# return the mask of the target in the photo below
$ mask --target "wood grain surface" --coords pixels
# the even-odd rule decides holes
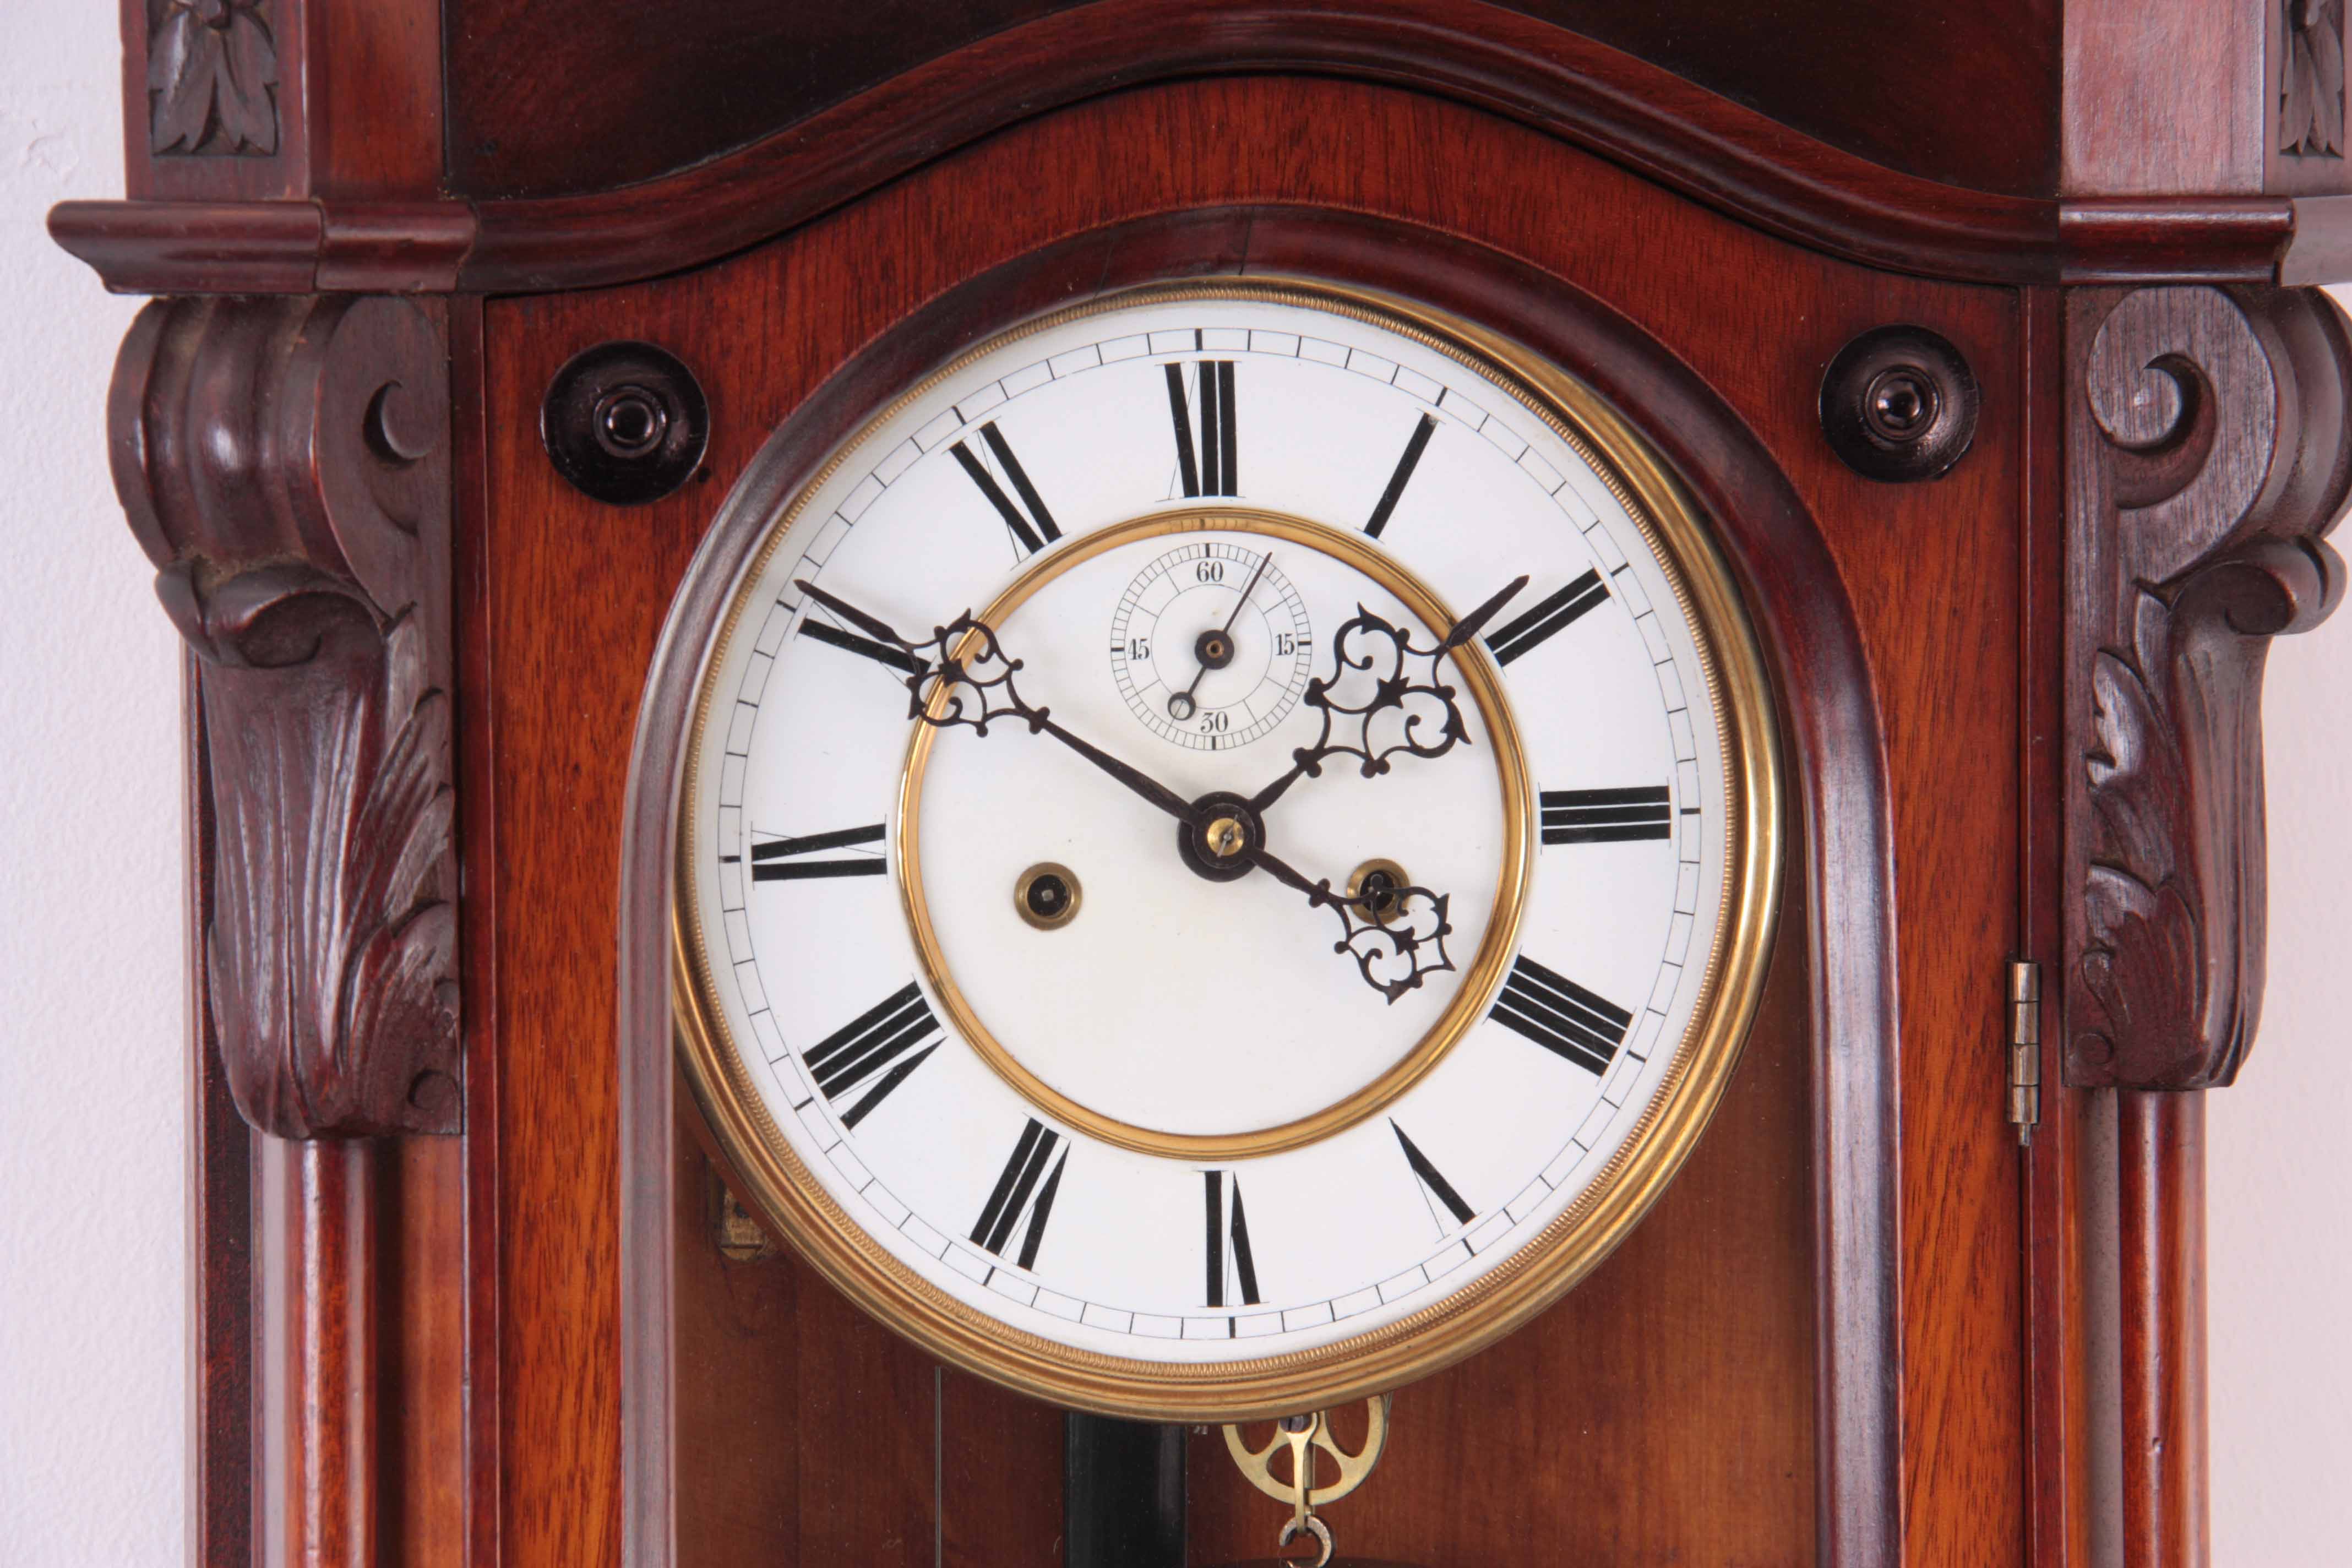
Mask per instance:
[[[1201,83],[1132,93],[1045,118],[946,161],[764,249],[655,285],[491,303],[483,311],[483,510],[469,513],[467,551],[478,543],[482,646],[496,676],[466,715],[464,754],[487,745],[496,810],[489,843],[467,847],[494,870],[499,1442],[502,1560],[517,1564],[610,1563],[616,1557],[620,1414],[614,937],[625,761],[644,674],[678,580],[720,495],[768,431],[885,329],[964,279],[1105,224],[1198,205],[1291,203],[1382,216],[1540,268],[1652,338],[1776,457],[1852,601],[1886,725],[1903,1050],[1899,1265],[1904,1558],[1914,1563],[2016,1563],[2026,1534],[2020,1191],[1998,1048],[2000,963],[2015,943],[2021,417],[2014,397],[1990,396],[1975,447],[1946,480],[1882,487],[1846,471],[1822,443],[1812,409],[1822,367],[1859,331],[1911,321],[1950,339],[1990,389],[2018,384],[2020,301],[2004,290],[1928,284],[1807,255],[1507,121],[1402,93],[1307,80]],[[1809,1068],[1798,1042],[1816,956],[1791,928],[1768,1016],[1714,1131],[1653,1217],[1588,1286],[1532,1331],[1406,1394],[1391,1474],[1339,1517],[1367,1553],[1411,1557],[1381,1533],[1435,1542],[1610,1542],[1620,1562],[1800,1560],[1811,1552],[1813,1472]],[[1037,1475],[1058,1476],[1060,1458],[1045,1416],[991,1405],[1007,1396],[929,1376],[812,1280],[790,1291],[803,1562],[818,1543],[854,1541],[868,1561],[904,1556],[927,1531],[974,1563],[1037,1561]],[[568,491],[536,437],[538,396],[561,363],[611,337],[646,338],[680,354],[709,393],[708,473],[675,498],[616,511]],[[1194,1456],[1201,1559],[1259,1554],[1265,1500]],[[920,1477],[955,1457],[989,1506],[925,1513]],[[678,1291],[681,1374],[693,1353],[684,1324],[722,1304]],[[1671,1456],[1676,1489],[1611,1454]],[[761,1286],[749,1312],[782,1316],[782,1286]],[[1806,650],[1776,649],[1784,681],[1804,679]],[[940,1436],[933,1454],[916,1441],[928,1393]],[[1696,1342],[1649,1333],[1661,1310]],[[682,1519],[699,1502],[681,1466]]]

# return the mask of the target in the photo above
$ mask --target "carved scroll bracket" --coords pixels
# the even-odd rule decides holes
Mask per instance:
[[[158,568],[158,596],[197,656],[212,841],[198,847],[209,892],[206,981],[227,1079],[243,1114],[259,1130],[285,1138],[457,1131],[461,1114],[451,735],[449,399],[446,332],[429,305],[386,297],[159,300],[138,317],[118,358],[110,406],[113,476],[135,536]]]
[[[2265,854],[2260,693],[2269,638],[2318,625],[2343,595],[2345,563],[2324,538],[2345,504],[2352,461],[2345,418],[2352,364],[2344,320],[2317,290],[2187,288],[2077,295],[2070,306],[2067,859],[2066,1079],[2074,1086],[2189,1090],[2232,1081],[2258,1021],[2263,974]]]

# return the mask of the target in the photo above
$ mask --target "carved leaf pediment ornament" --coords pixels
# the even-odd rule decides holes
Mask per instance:
[[[2279,115],[2277,145],[2280,152],[2303,156],[2343,154],[2345,139],[2344,0],[2284,0],[2279,70]]]
[[[151,115],[150,150],[154,154],[271,155],[278,142],[278,65],[265,0],[151,0],[147,81]]]
[[[158,568],[158,595],[197,658],[208,842],[196,847],[205,867],[207,1000],[233,1094],[253,1125],[284,1138],[457,1131],[461,1112],[447,560],[450,493],[446,349],[436,322],[420,304],[396,299],[313,298],[157,301],[135,323],[117,367],[113,413],[116,480],[135,534]]]
[[[2347,483],[2345,331],[2331,304],[2294,292],[2170,289],[2125,295],[2098,323],[2081,368],[2073,443],[2070,705],[2080,764],[2069,783],[2069,853],[2080,894],[2069,915],[2067,1079],[2079,1086],[2190,1089],[2229,1083],[2242,1063],[2257,1021],[2263,980],[2264,847],[2259,694],[2269,637],[2316,626],[2343,596],[2344,563],[2322,536],[2344,503]]]

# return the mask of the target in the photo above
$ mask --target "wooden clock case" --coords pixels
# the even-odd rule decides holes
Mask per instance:
[[[2017,1],[1914,24],[1809,0],[1766,19],[1744,5],[986,4],[940,13],[684,5],[630,24],[534,2],[134,1],[124,7],[131,201],[62,205],[51,227],[115,288],[160,294],[123,346],[111,414],[118,488],[190,655],[196,1554],[208,1563],[1219,1563],[1262,1552],[1279,1517],[1196,1432],[1186,1498],[1112,1499],[1063,1414],[932,1365],[774,1249],[728,1199],[671,1058],[667,892],[677,745],[724,554],[711,520],[763,446],[781,485],[898,388],[995,329],[1132,283],[1200,277],[1311,278],[1422,300],[1515,340],[1586,381],[1656,445],[1716,525],[1770,667],[1789,773],[1790,870],[1764,1010],[1714,1128],[1649,1219],[1587,1284],[1513,1339],[1404,1393],[1381,1473],[1333,1516],[1349,1543],[1412,1562],[2201,1563],[2203,1552],[2200,1092],[2235,1076],[2259,1007],[2263,936],[2258,688],[2265,642],[2332,609],[2343,567],[2323,539],[2347,493],[2345,325],[2315,291],[2346,253],[2341,118],[2272,92],[2307,25],[2272,6]],[[542,400],[567,362],[612,342],[667,350],[701,395],[700,456],[656,500],[608,505],[557,472]],[[1948,405],[1975,397],[1965,448],[1896,478],[1825,431],[1849,344],[1894,327]],[[1183,1556],[1102,1542],[1124,1506]]]

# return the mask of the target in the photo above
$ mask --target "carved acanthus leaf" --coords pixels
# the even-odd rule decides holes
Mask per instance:
[[[2283,0],[2279,91],[2278,150],[2290,155],[2342,157],[2345,139],[2344,0]]]
[[[456,1131],[461,1111],[447,590],[448,510],[446,368],[436,324],[418,304],[383,299],[161,301],[141,316],[118,365],[114,406],[117,478],[135,532],[158,565],[158,595],[201,661],[198,681],[210,814],[207,990],[228,1080],[248,1121],[285,1138]]]
[[[2168,289],[2082,301],[2077,329],[2092,328],[2076,363],[2071,450],[2069,727],[2079,765],[2069,782],[2068,854],[2077,895],[2068,915],[2066,1076],[2076,1086],[2185,1089],[2228,1084],[2241,1065],[2259,1015],[2264,937],[2260,687],[2268,638],[2318,624],[2342,595],[2343,564],[2325,541],[2352,479],[2344,412],[2352,363],[2342,321],[2324,297],[2301,291]]]
[[[278,59],[264,0],[163,0],[149,32],[147,83],[151,113],[150,152],[155,154],[271,155],[278,146]]]

